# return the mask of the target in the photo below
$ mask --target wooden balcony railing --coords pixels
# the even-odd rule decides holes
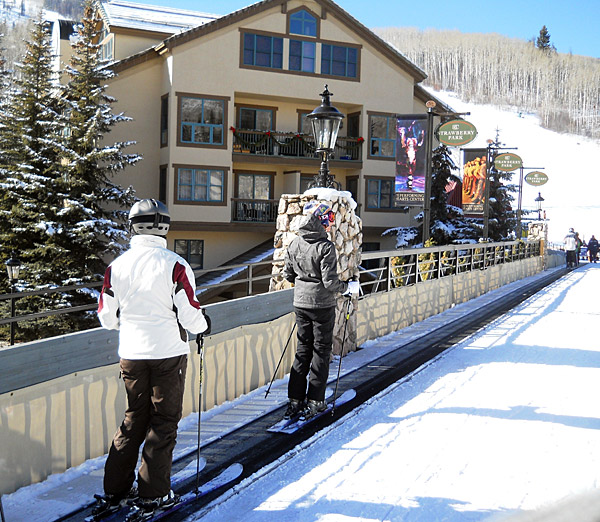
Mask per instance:
[[[273,223],[276,222],[279,200],[264,200],[248,199],[232,198],[232,221],[237,222]]]
[[[270,131],[241,130],[237,129],[234,131],[233,152],[237,153],[279,157],[319,158],[315,151],[314,138],[310,135]],[[363,138],[338,137],[334,151],[334,159],[346,161],[362,161],[362,148]]]

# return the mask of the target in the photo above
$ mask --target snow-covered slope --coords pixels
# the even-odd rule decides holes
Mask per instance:
[[[542,208],[546,210],[549,221],[549,241],[561,243],[569,227],[574,227],[586,241],[594,233],[598,238],[600,230],[600,142],[571,134],[562,134],[542,128],[539,123],[539,118],[532,114],[520,113],[518,109],[504,110],[488,105],[479,105],[462,102],[452,93],[431,90],[432,94],[448,104],[457,112],[471,112],[463,117],[477,127],[478,135],[475,141],[465,146],[469,148],[486,147],[486,140],[495,138],[498,128],[501,142],[508,148],[517,148],[506,152],[514,152],[523,159],[526,174],[534,170],[543,170],[549,177],[547,184],[537,187],[523,183],[523,209],[537,209],[535,199],[540,192],[545,201]],[[460,165],[459,152],[457,148],[454,153],[455,162]],[[518,185],[519,171],[513,173],[513,182]],[[518,204],[515,194],[515,209]]]

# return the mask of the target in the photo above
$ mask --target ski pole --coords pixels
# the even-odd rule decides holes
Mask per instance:
[[[334,392],[333,400],[332,405],[332,416],[335,411],[335,401],[336,401],[339,382],[342,363],[344,346],[345,343],[346,331],[350,315],[351,299],[351,293],[348,297],[346,311],[344,329],[342,340],[339,365],[338,368],[336,384]]]
[[[0,494],[0,516],[1,522],[6,522],[6,520],[4,512],[2,502],[2,498]]]
[[[288,346],[292,337],[292,335],[296,327],[296,322],[294,322],[292,329],[290,332],[289,336],[281,356],[273,375],[267,390],[266,389],[265,398],[266,399],[270,391],[272,385],[275,379],[277,372],[278,371],[285,354]]]
[[[202,401],[203,371],[203,362],[204,352],[203,348],[204,342],[204,334],[198,334],[196,338],[197,348],[199,359],[199,389],[198,412],[197,446],[197,458],[196,481],[196,486],[195,491],[196,497],[199,493],[200,467],[200,453],[201,431],[201,419]]]

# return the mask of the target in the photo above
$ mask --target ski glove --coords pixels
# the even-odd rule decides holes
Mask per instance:
[[[360,283],[357,281],[349,281],[347,282],[348,286],[347,290],[341,295],[345,296],[358,296],[360,291]]]
[[[210,335],[211,331],[211,322],[210,318],[206,312],[206,311],[203,307],[202,310],[202,314],[203,314],[207,324],[207,328],[203,333],[202,331],[202,335]]]

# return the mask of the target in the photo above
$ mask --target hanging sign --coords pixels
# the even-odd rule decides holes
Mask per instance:
[[[544,185],[548,181],[548,177],[545,173],[538,171],[532,171],[526,175],[524,179],[529,185],[538,186]]]
[[[441,124],[436,131],[436,136],[439,142],[448,146],[460,146],[468,144],[475,139],[477,135],[477,131],[474,125],[462,119],[457,119]]]
[[[419,114],[415,115],[396,115],[396,153],[394,207],[423,205],[424,199],[427,156],[425,148],[427,128],[427,114]]]
[[[497,156],[494,161],[494,165],[497,170],[509,172],[509,171],[513,171],[523,166],[523,162],[520,156],[512,153],[504,153]]]
[[[463,149],[463,169],[462,192],[462,206],[465,216],[470,217],[481,217],[484,212],[487,175],[486,158],[487,160],[487,149],[483,148],[477,148],[473,149]]]

